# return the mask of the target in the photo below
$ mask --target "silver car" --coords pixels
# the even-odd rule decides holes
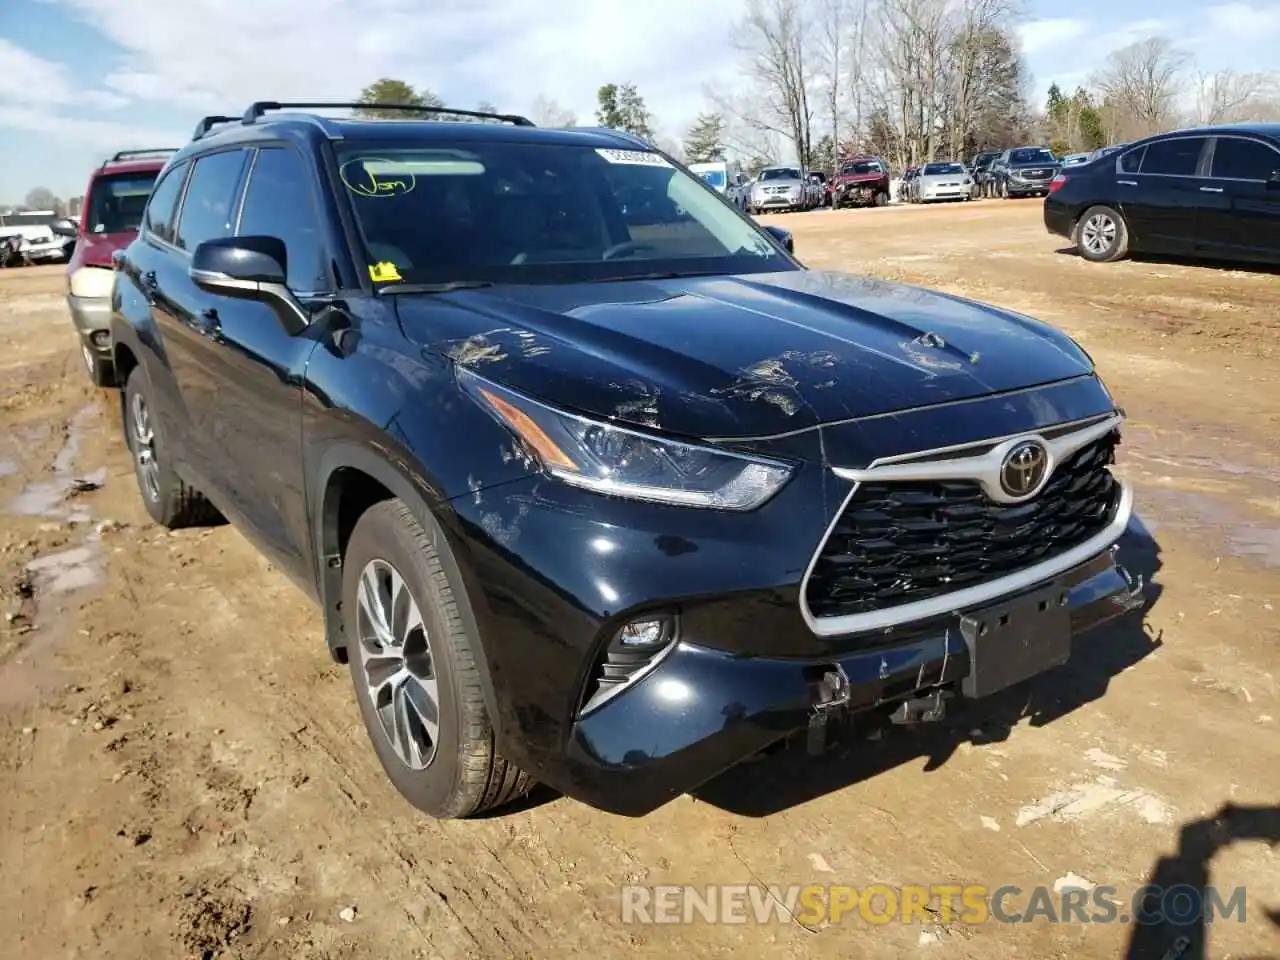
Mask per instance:
[[[974,192],[974,181],[968,169],[960,162],[947,161],[925,163],[912,186],[915,200],[922,203],[947,200],[970,200]]]
[[[750,213],[757,214],[773,211],[785,211],[808,210],[812,205],[812,186],[805,178],[802,167],[789,165],[764,168],[751,188],[749,199]]]

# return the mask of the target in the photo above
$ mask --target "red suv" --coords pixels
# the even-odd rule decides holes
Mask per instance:
[[[890,198],[890,179],[887,165],[878,157],[862,156],[846,158],[839,163],[833,185],[833,203],[834,207],[855,206],[882,206],[888,203]]]
[[[81,342],[81,353],[92,381],[98,386],[114,386],[110,339],[110,304],[114,276],[112,254],[128,245],[136,237],[153,184],[173,151],[169,149],[119,151],[93,172],[85,192],[79,226],[69,220],[58,221],[52,229],[62,236],[74,236],[77,241],[67,268],[68,300],[71,316]]]

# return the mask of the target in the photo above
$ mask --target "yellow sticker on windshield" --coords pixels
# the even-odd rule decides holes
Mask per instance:
[[[369,265],[369,272],[373,282],[384,282],[401,281],[402,278],[395,263],[385,261]]]

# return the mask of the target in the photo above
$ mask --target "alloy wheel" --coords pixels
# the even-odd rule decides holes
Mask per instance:
[[[142,393],[134,393],[131,400],[131,409],[134,455],[143,492],[151,502],[157,502],[160,497],[160,485],[159,466],[156,460],[154,431],[150,421],[149,409]]]
[[[419,607],[400,573],[387,560],[373,559],[363,568],[357,593],[357,638],[363,678],[382,731],[400,761],[412,770],[424,770],[434,758],[439,737],[440,716],[437,678],[428,632]]]
[[[1111,217],[1105,214],[1098,213],[1089,217],[1082,226],[1080,232],[1080,243],[1088,252],[1096,256],[1105,255],[1114,245],[1117,235],[1117,225]]]

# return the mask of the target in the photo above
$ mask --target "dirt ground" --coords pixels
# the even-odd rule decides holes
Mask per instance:
[[[623,924],[618,889],[625,884],[852,884],[1113,885],[1122,897],[1149,880],[1247,888],[1246,923],[1217,921],[1207,932],[1207,957],[1280,957],[1280,314],[1280,274],[1163,262],[1088,265],[1043,231],[1037,201],[985,201],[957,206],[825,212],[782,217],[806,263],[919,283],[1004,305],[1061,325],[1091,352],[1130,419],[1121,467],[1138,487],[1140,520],[1123,547],[1127,561],[1149,578],[1146,615],[1085,638],[1068,666],[1023,690],[923,731],[871,728],[822,761],[787,755],[752,763],[638,821],[612,816],[542,793],[516,812],[473,822],[437,823],[414,813],[390,788],[365,740],[345,670],[328,662],[318,613],[230,527],[168,534],[148,522],[120,439],[115,395],[88,387],[63,303],[60,267],[0,271],[0,642],[0,958],[269,958],[696,957],[1196,958],[1198,946],[1150,947],[1132,924],[965,924],[933,911],[928,922],[870,924],[855,914],[837,923]],[[1256,810],[1222,818],[1228,804]]]

